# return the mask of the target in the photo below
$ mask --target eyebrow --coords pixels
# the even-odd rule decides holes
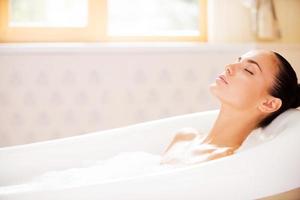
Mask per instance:
[[[247,62],[257,65],[257,66],[260,70],[262,73],[262,70],[259,64],[255,61],[251,59],[245,59],[246,61]],[[240,62],[242,58],[243,57],[239,57],[238,60]]]

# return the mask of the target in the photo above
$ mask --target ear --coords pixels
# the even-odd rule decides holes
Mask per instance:
[[[258,108],[261,112],[266,113],[271,113],[276,111],[281,107],[282,103],[281,99],[280,98],[272,97],[274,96],[269,96],[263,100],[259,105]]]

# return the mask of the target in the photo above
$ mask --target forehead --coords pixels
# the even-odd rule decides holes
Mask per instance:
[[[246,53],[241,56],[242,60],[245,59],[250,59],[255,61],[258,63],[262,70],[262,74],[261,72],[262,77],[267,83],[269,85],[273,83],[274,78],[276,75],[279,69],[279,67],[277,59],[275,55],[272,51],[262,50],[254,50]]]
[[[246,59],[251,59],[257,62],[262,65],[263,68],[267,67],[270,68],[277,68],[277,60],[274,53],[270,51],[264,50],[253,50],[246,53],[241,56],[242,58],[243,59],[248,58]]]
[[[250,59],[255,61],[259,64],[263,71],[267,72],[265,73],[269,73],[273,72],[276,73],[278,69],[278,62],[276,57],[274,53],[270,51],[264,50],[254,50],[246,53],[241,56],[242,59]]]

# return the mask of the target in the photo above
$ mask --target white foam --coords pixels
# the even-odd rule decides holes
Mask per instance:
[[[179,166],[165,165],[160,165],[161,157],[160,155],[156,155],[144,152],[123,152],[115,156],[106,160],[100,160],[89,166],[78,168],[73,168],[65,170],[57,171],[50,171],[40,176],[33,178],[32,181],[23,184],[0,187],[0,194],[8,194],[12,193],[25,192],[37,190],[48,190],[65,188],[72,187],[76,187],[104,182],[109,181],[116,179],[138,176],[149,174],[166,170],[174,169]]]

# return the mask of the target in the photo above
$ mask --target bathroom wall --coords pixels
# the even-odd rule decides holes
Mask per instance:
[[[18,44],[0,44],[0,146],[8,146],[65,137],[129,125],[150,120],[219,108],[218,102],[209,92],[208,85],[215,81],[215,77],[223,71],[225,64],[233,61],[244,52],[254,48],[267,48],[277,50],[285,55],[300,73],[300,45],[271,45],[263,46],[256,44],[233,45],[193,44],[155,44],[101,44]]]
[[[208,0],[208,40],[211,42],[252,42],[256,40],[251,30],[251,20],[250,9],[246,8],[243,4],[243,0]],[[282,37],[275,42],[290,43],[300,43],[300,0],[274,0],[274,4],[277,15],[279,27],[281,32]]]

